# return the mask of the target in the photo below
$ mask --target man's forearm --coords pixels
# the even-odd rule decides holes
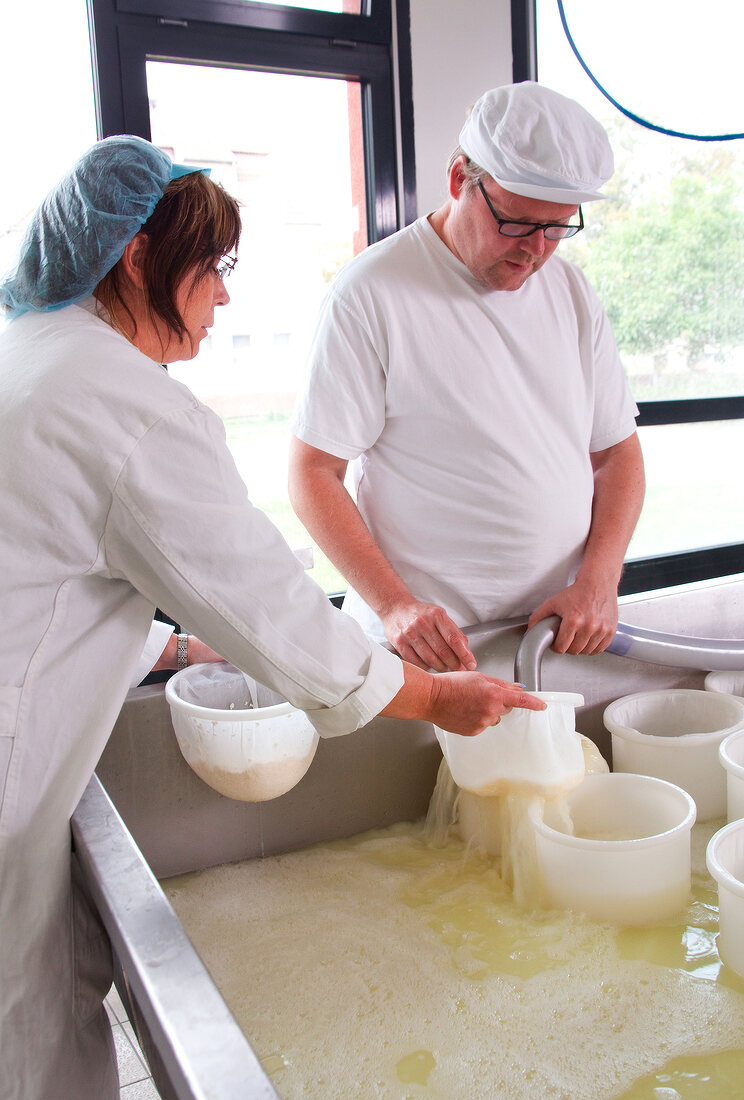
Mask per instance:
[[[296,460],[290,467],[290,499],[296,514],[316,543],[370,607],[381,616],[398,603],[413,599],[412,594],[379,548],[343,481],[344,464],[340,463],[335,468],[311,467],[300,468]]]
[[[588,573],[603,577],[616,585],[619,581],[626,551],[641,512],[645,490],[643,458],[638,438],[636,433],[623,442],[593,457],[594,475],[594,493],[591,526],[579,575],[584,576]]]
[[[559,653],[599,653],[609,645],[617,627],[617,591],[626,550],[640,513],[644,492],[643,461],[636,435],[615,446],[593,455],[594,491],[591,528],[585,545],[583,559],[573,582],[544,601],[530,616],[529,626],[550,615],[556,615],[562,620],[552,648]]]
[[[297,514],[312,537],[382,622],[386,638],[405,660],[424,669],[448,670],[475,669],[476,661],[461,630],[440,606],[417,599],[394,569],[376,542],[344,484],[347,462],[295,439],[290,446],[290,499]]]

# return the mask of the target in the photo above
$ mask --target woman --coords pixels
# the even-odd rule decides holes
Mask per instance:
[[[102,1001],[112,979],[100,929],[71,878],[69,819],[98,759],[138,663],[156,605],[223,656],[304,709],[323,737],[350,733],[377,714],[428,719],[454,732],[474,734],[514,706],[543,707],[517,687],[470,672],[434,677],[370,642],[354,622],[333,608],[264,515],[253,508],[226,446],[222,423],[161,365],[195,356],[214,319],[214,309],[230,300],[223,280],[233,263],[240,232],[238,204],[199,170],[179,168],[157,149],[139,138],[117,137],[96,144],[44,201],[24,239],[18,268],[0,286],[0,299],[12,320],[0,337],[0,448],[2,660],[0,703],[0,1092],[1,1100],[106,1099],[119,1096],[114,1054]]]

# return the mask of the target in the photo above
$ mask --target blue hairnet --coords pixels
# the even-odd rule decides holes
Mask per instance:
[[[120,259],[126,247],[150,216],[170,180],[202,169],[173,164],[168,156],[151,143],[137,136],[124,135],[106,138],[92,146],[50,192],[34,214],[21,244],[17,266],[0,283],[0,305],[10,319],[28,311],[45,311],[61,308],[87,296]]]

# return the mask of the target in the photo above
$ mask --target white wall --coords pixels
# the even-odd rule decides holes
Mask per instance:
[[[488,88],[512,82],[512,66],[510,0],[410,0],[414,116],[418,211],[422,215],[438,208],[445,196],[445,170],[447,159],[454,148],[469,106]]]

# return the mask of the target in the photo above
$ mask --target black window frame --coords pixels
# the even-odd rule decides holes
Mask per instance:
[[[88,0],[98,137],[127,132],[151,138],[146,77],[146,61],[157,60],[263,70],[355,80],[361,83],[368,238],[371,243],[388,235],[416,218],[411,56],[408,0],[396,0],[394,25],[391,0],[365,0],[369,15],[338,14],[238,0]],[[319,165],[307,164],[307,171],[320,171]],[[396,102],[396,80],[401,94]]]
[[[391,0],[362,0],[362,15],[329,13],[242,0],[87,0],[90,32],[97,133],[99,138],[127,132],[151,139],[146,73],[146,60],[166,60],[360,80],[361,84],[368,241],[374,243],[417,218],[409,0],[396,0],[394,16]],[[144,683],[167,679],[171,673],[151,673]],[[332,602],[341,605],[343,592],[329,595]],[[309,165],[307,171],[320,170],[320,165]]]
[[[390,0],[360,0],[360,14],[323,12],[310,7],[304,8],[244,0],[202,0],[139,0],[116,0],[116,11],[151,16],[155,8],[159,17],[176,22],[186,20],[206,21],[229,26],[313,34],[321,37],[330,35],[355,41],[385,43],[389,41],[392,20]]]
[[[744,543],[740,542],[689,549],[645,558],[627,559],[618,592],[624,595],[744,573]],[[744,396],[735,395],[728,397],[716,397],[637,402],[640,414],[637,422],[639,427],[744,419]],[[511,20],[514,81],[538,80],[536,0],[511,0]]]

